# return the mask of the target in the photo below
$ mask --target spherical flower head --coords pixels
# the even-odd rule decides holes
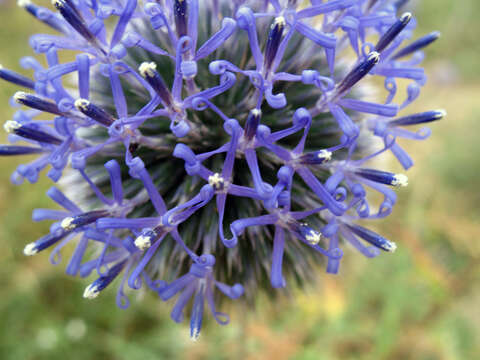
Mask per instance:
[[[174,321],[181,322],[191,302],[190,327],[193,340],[199,337],[205,309],[221,324],[229,323],[228,315],[216,311],[218,294],[253,301],[260,290],[273,295],[271,288],[299,286],[312,281],[316,262],[326,265],[327,274],[337,273],[348,243],[368,258],[396,250],[395,243],[360,225],[356,221],[381,219],[391,214],[397,195],[392,189],[408,185],[407,176],[364,165],[385,152],[392,152],[406,171],[414,162],[397,141],[398,137],[421,141],[431,134],[428,128],[411,131],[411,127],[442,119],[446,113],[439,110],[408,114],[407,106],[417,98],[425,81],[420,51],[439,37],[437,32],[412,40],[415,24],[410,13],[398,14],[399,1],[338,1],[302,3],[288,0],[259,2],[178,0],[167,2],[121,0],[111,4],[54,0],[54,11],[24,0],[17,4],[56,32],[58,36],[35,34],[29,42],[35,52],[46,57],[46,66],[29,57],[23,66],[34,70],[33,78],[0,67],[0,78],[24,88],[12,97],[22,107],[4,126],[12,141],[25,141],[27,145],[0,145],[0,156],[38,154],[37,160],[19,166],[12,176],[13,183],[36,182],[42,170],[49,167],[48,178],[62,185],[46,194],[65,210],[35,209],[33,220],[54,220],[49,233],[24,248],[29,257],[54,246],[55,253],[70,243],[77,243],[66,272],[71,275],[98,276],[85,290],[84,298],[95,298],[114,281],[118,281],[117,305],[128,308],[127,287],[132,291],[148,286],[165,301],[177,297],[171,316]],[[368,84],[373,76],[385,79],[386,100],[371,95]],[[60,64],[58,56],[66,50],[76,52],[75,60]],[[397,89],[397,80],[408,79],[406,99]],[[75,90],[62,86],[66,79],[77,79]],[[369,197],[371,190],[382,195],[379,203]]]

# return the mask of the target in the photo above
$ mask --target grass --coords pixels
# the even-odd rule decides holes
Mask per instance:
[[[480,26],[476,20],[480,5],[474,0],[460,2],[425,0],[418,6],[419,34],[438,28],[444,35],[430,50],[427,73],[431,80],[415,105],[417,111],[445,107],[449,114],[446,120],[432,126],[434,136],[427,142],[407,144],[418,165],[409,171],[410,187],[401,191],[398,207],[391,219],[381,225],[380,231],[397,242],[400,249],[394,254],[367,261],[352,252],[347,252],[341,275],[334,277],[318,272],[319,286],[273,305],[260,298],[256,311],[247,311],[240,305],[231,310],[233,322],[228,326],[207,325],[198,343],[188,341],[186,325],[177,326],[168,319],[168,307],[149,294],[131,298],[132,305],[127,312],[114,306],[114,294],[107,292],[94,302],[85,302],[81,296],[86,281],[69,278],[62,273],[62,265],[55,267],[49,265],[45,256],[26,258],[21,254],[24,245],[48,231],[47,224],[32,224],[29,219],[32,208],[52,206],[43,193],[50,185],[43,176],[39,184],[16,187],[9,183],[9,177],[19,159],[2,159],[0,178],[0,315],[0,358],[5,360],[32,359],[119,359],[302,359],[306,360],[355,359],[404,359],[426,360],[474,359],[480,352],[480,288],[479,197],[477,177],[480,171],[480,144],[477,140],[480,110],[475,94],[480,94],[480,84],[477,70],[479,47],[476,37]],[[1,63],[18,70],[17,59],[27,53],[26,44],[29,34],[42,29],[9,3],[2,5],[0,28],[2,50]],[[17,88],[1,83],[0,100],[3,105]],[[3,106],[2,114],[7,119],[13,111]]]

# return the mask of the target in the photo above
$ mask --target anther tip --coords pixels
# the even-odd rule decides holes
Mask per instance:
[[[77,99],[74,103],[74,106],[79,110],[86,110],[86,108],[90,103],[90,101],[86,99],[82,98],[79,98],[81,99]]]
[[[197,341],[198,341],[200,334],[200,333],[199,329],[195,328],[193,330],[192,328],[190,339],[191,337],[191,340],[196,342]]]
[[[327,150],[321,150],[318,156],[324,159],[325,162],[327,162],[331,160],[332,156],[332,152],[331,152]]]
[[[252,109],[251,111],[252,115],[257,116],[261,116],[262,112],[260,109],[254,108],[256,109]]]
[[[7,120],[4,125],[4,128],[7,133],[11,133],[16,129],[20,128],[21,126],[21,124],[13,120]]]
[[[30,0],[18,0],[17,2],[17,6],[24,8],[32,3],[31,2]]]
[[[401,15],[400,20],[401,22],[406,24],[407,23],[411,20],[412,16],[413,15],[409,12],[405,12],[405,13]]]
[[[406,187],[408,184],[408,178],[406,175],[402,174],[396,174],[392,183],[393,187],[394,186]]]
[[[97,287],[92,284],[90,284],[90,285],[86,287],[84,293],[83,292],[83,297],[87,299],[92,299],[96,298],[99,294]]]
[[[442,109],[436,110],[437,113],[436,118],[437,119],[441,119],[447,116],[447,114],[446,110]]]
[[[375,64],[379,62],[380,58],[380,54],[378,52],[374,51],[372,51],[372,52],[368,54],[367,60],[369,61],[373,61]]]
[[[27,94],[26,93],[22,91],[19,91],[15,93],[13,97],[16,102],[19,103],[26,98]]]
[[[397,248],[397,246],[395,242],[393,242],[389,241],[386,245],[386,247],[385,245],[387,251],[391,252],[395,252],[395,251]]]
[[[284,17],[283,16],[279,16],[274,19],[274,25],[279,25],[284,26],[286,22]]]
[[[142,236],[137,237],[134,243],[137,248],[143,251],[151,247],[151,241],[149,237],[141,235]]]
[[[35,255],[38,251],[36,248],[35,243],[30,243],[26,245],[23,251],[25,256],[31,256]]]
[[[303,224],[303,226],[305,226],[309,229],[308,232],[305,233],[305,240],[312,245],[316,245],[321,241],[322,237],[321,233],[309,228],[307,224]]]
[[[75,227],[74,224],[72,224],[74,220],[75,219],[71,217],[67,217],[62,220],[60,225],[63,229],[68,230],[70,230],[74,228]]]
[[[150,76],[154,76],[157,67],[156,64],[153,62],[143,62],[138,68],[140,73],[143,77]]]
[[[214,173],[216,174],[209,176],[208,181],[209,185],[213,187],[216,190],[222,189],[225,183],[225,179],[218,173]]]

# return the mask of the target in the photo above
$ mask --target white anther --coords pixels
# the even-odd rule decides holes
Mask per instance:
[[[7,133],[11,133],[15,131],[14,130],[21,128],[22,125],[16,121],[12,120],[5,121],[4,128]]]
[[[279,16],[274,19],[274,23],[272,24],[277,25],[285,26],[286,22],[284,17],[283,16]]]
[[[405,12],[402,16],[401,14],[400,21],[403,22],[407,22],[412,18],[412,14],[409,12]]]
[[[196,327],[192,329],[191,338],[191,340],[196,341],[198,340],[200,334],[200,330]]]
[[[436,114],[435,119],[440,119],[446,116],[447,114],[446,110],[442,109],[440,109],[435,112],[437,112],[437,116]]]
[[[134,243],[137,248],[143,251],[151,247],[151,238],[148,236],[140,235],[142,236],[137,237]]]
[[[90,101],[86,99],[80,98],[81,99],[77,99],[74,103],[75,107],[79,110],[87,111],[90,103]]]
[[[320,150],[318,153],[318,158],[324,159],[325,163],[326,162],[331,160],[332,153],[330,151],[326,150]]]
[[[30,243],[26,245],[23,251],[25,256],[31,256],[35,255],[38,251],[38,250],[35,243]]]
[[[31,4],[31,1],[29,0],[18,0],[17,2],[17,6],[25,8],[23,7],[25,7]]]
[[[322,235],[320,233],[313,230],[310,230],[309,234],[305,236],[306,241],[313,245],[315,245],[319,243],[321,239]]]
[[[377,64],[380,59],[380,54],[378,52],[374,51],[370,53],[367,58],[368,61],[373,60],[374,60],[375,64],[376,62]]]
[[[408,185],[408,178],[406,175],[402,174],[396,174],[393,179],[392,184],[394,186],[399,186],[404,187]]]
[[[397,247],[395,243],[393,242],[387,241],[389,242],[386,242],[383,246],[385,249],[386,250],[390,252],[394,252],[395,251]]]
[[[20,103],[21,100],[25,100],[27,98],[27,94],[25,92],[19,91],[15,93],[13,97],[16,102],[19,103]]]
[[[251,111],[252,115],[257,116],[261,116],[262,113],[260,109],[254,108],[256,109],[252,109]]]
[[[61,225],[62,228],[66,230],[71,230],[75,228],[75,225],[73,224],[74,218],[72,217],[67,217],[63,219],[60,225]]]
[[[153,62],[143,62],[139,67],[139,71],[142,76],[145,77],[147,76],[152,77],[154,76],[156,71],[157,65]]]
[[[215,173],[214,175],[209,176],[208,180],[209,186],[210,184],[213,188],[217,189],[221,188],[224,184],[224,180],[223,177],[221,177],[219,173]]]
[[[87,286],[83,294],[83,297],[87,299],[92,299],[96,298],[99,294],[98,288],[96,285],[92,284],[88,285],[90,286]]]

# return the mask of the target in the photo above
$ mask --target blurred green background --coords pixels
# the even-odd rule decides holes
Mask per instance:
[[[81,296],[87,281],[69,278],[63,273],[63,266],[50,266],[46,255],[27,258],[22,255],[23,246],[48,231],[48,224],[30,222],[32,208],[52,206],[44,193],[50,185],[43,175],[38,185],[25,184],[19,187],[10,184],[9,177],[19,160],[12,158],[1,159],[0,179],[0,360],[43,359],[186,359],[418,359],[480,359],[480,221],[480,193],[478,189],[480,169],[480,142],[476,138],[480,130],[480,43],[477,38],[480,33],[480,1],[425,0],[411,2],[419,23],[418,35],[440,29],[443,37],[428,50],[426,65],[429,81],[412,111],[446,108],[449,117],[432,126],[433,136],[426,142],[408,142],[409,152],[414,155],[416,166],[409,172],[410,186],[399,191],[399,205],[389,220],[381,223],[377,229],[399,245],[398,251],[370,261],[351,251],[347,251],[340,276],[329,276],[319,270],[317,287],[271,304],[261,298],[255,311],[238,304],[228,309],[232,318],[230,326],[222,327],[209,321],[197,343],[189,341],[187,326],[174,324],[167,316],[172,304],[165,304],[149,293],[139,297],[131,296],[132,306],[125,312],[114,305],[114,291],[107,291],[97,300],[88,303]],[[27,47],[29,34],[45,30],[10,0],[4,0],[0,7],[0,62],[7,67],[19,70],[18,58],[31,54]],[[12,116],[7,100],[18,89],[2,82],[0,92],[2,122]]]

